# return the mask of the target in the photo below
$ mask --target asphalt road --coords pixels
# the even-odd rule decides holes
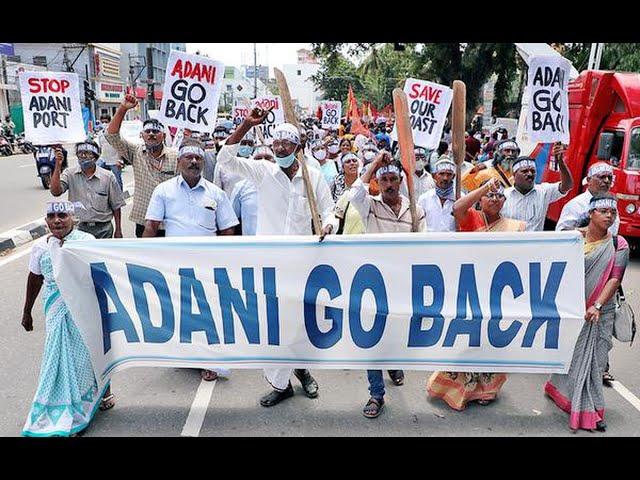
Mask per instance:
[[[162,368],[132,368],[116,374],[112,382],[118,405],[110,411],[98,413],[84,436],[178,436],[182,434],[206,436],[470,436],[573,436],[568,427],[568,418],[541,391],[547,375],[510,375],[496,402],[484,407],[472,404],[463,412],[454,412],[441,401],[426,399],[425,384],[430,372],[406,372],[405,386],[395,387],[387,380],[387,406],[381,417],[370,421],[361,415],[361,410],[368,397],[366,375],[364,371],[318,370],[312,372],[320,384],[320,397],[312,400],[305,397],[294,378],[296,396],[270,409],[259,406],[259,397],[270,390],[259,370],[235,370],[229,379],[203,385],[214,389],[210,397],[200,394],[194,403],[201,382],[198,370]],[[29,255],[17,256],[30,249],[28,245],[0,261],[0,355],[0,436],[15,436],[20,434],[37,385],[44,340],[43,312],[40,298],[34,308],[34,332],[25,332],[20,325]],[[605,388],[607,433],[578,432],[575,436],[640,436],[640,402],[635,406],[612,388]],[[611,354],[612,373],[635,397],[640,397],[640,346],[628,347],[617,342]],[[627,295],[636,312],[640,313],[640,261],[635,259],[630,266],[625,277]],[[132,223],[125,221],[124,236],[133,237]],[[202,400],[202,418],[198,419],[198,404]],[[129,205],[122,216],[128,216]]]
[[[38,176],[33,155],[20,154],[7,157],[0,156],[0,179],[1,183],[0,192],[0,233],[20,226],[43,217],[43,207],[52,197],[48,190],[44,189]],[[133,175],[131,168],[126,168],[123,174],[123,182],[125,186],[132,181]],[[71,147],[67,147],[69,166],[77,166],[77,160]]]

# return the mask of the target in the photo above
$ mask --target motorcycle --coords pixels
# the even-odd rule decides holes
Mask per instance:
[[[9,156],[13,155],[13,147],[12,145],[6,137],[2,135],[0,135],[0,155],[5,156]]]
[[[28,141],[24,138],[24,134],[22,134],[17,136],[16,142],[19,149],[25,154],[29,154],[33,153],[37,150],[36,149],[31,142]]]
[[[55,167],[56,160],[55,159],[55,151],[53,147],[49,146],[38,146],[33,153],[36,163],[36,167],[43,186],[46,190],[50,188],[51,180],[51,176]],[[64,159],[62,165],[62,170],[67,169],[67,152],[64,148],[63,151]]]

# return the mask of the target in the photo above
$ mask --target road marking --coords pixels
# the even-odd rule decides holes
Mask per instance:
[[[29,164],[27,165],[21,165],[16,168],[34,168],[34,165],[33,164]]]
[[[201,380],[200,384],[197,391],[188,416],[182,431],[181,436],[192,437],[198,437],[208,408],[213,391],[218,380],[210,381]]]
[[[8,258],[4,260],[0,261],[0,267],[1,267],[9,263],[30,253],[33,245],[32,245],[28,247],[28,248],[21,252],[12,255]]]
[[[640,412],[640,399],[636,396],[619,382],[617,381],[612,381],[611,384],[614,389],[633,406]]]

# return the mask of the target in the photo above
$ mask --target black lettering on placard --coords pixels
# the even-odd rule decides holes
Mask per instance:
[[[563,69],[558,67],[554,69],[547,66],[543,67],[541,66],[536,69],[533,79],[533,86],[554,87],[563,88],[564,86],[565,73]]]
[[[173,98],[167,100],[166,104],[165,113],[165,117],[188,122],[208,126],[208,122],[205,116],[209,111],[209,108],[204,108],[198,105],[206,99],[206,89],[200,83],[193,83],[189,84],[186,80],[182,79],[176,81],[170,86],[170,91]]]

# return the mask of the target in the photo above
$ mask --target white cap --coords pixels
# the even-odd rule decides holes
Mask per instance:
[[[298,129],[293,125],[289,123],[282,123],[276,127],[274,131],[273,138],[275,140],[277,139],[288,140],[296,144],[300,144],[300,134]]]

